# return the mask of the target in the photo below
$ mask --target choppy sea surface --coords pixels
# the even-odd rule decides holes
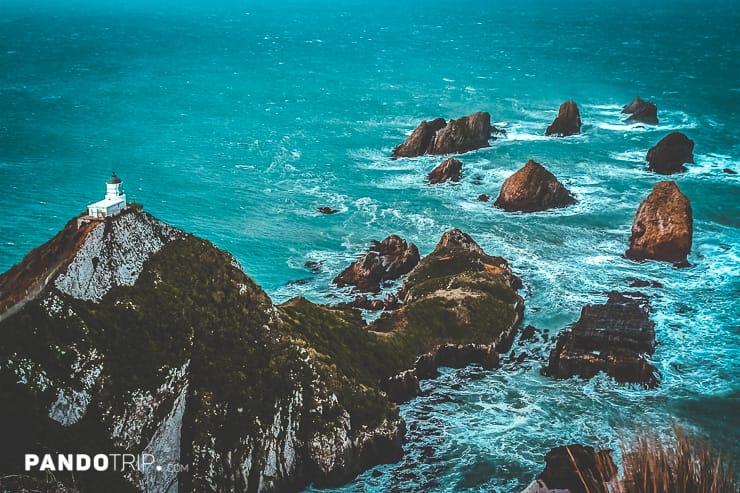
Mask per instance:
[[[551,447],[574,442],[619,449],[620,441],[646,430],[667,433],[676,422],[739,458],[740,375],[739,178],[722,169],[740,170],[740,5],[735,1],[550,2],[542,0],[515,2],[298,2],[152,2],[122,6],[93,1],[40,3],[9,0],[0,5],[0,271],[5,271],[104,193],[104,182],[115,168],[129,196],[159,218],[208,239],[232,253],[277,303],[300,294],[321,303],[347,296],[331,286],[331,279],[373,240],[397,233],[429,253],[444,230],[457,226],[472,235],[489,253],[505,256],[524,281],[525,321],[550,335],[513,348],[529,357],[492,373],[473,368],[445,371],[439,379],[423,383],[426,394],[401,407],[410,431],[401,463],[377,467],[336,491],[519,491],[543,468],[543,456]],[[627,290],[634,279],[659,281],[663,288],[640,288],[651,300],[659,345],[652,359],[663,377],[656,391],[617,385],[606,377],[553,381],[538,373],[558,331],[577,319],[584,303],[604,302],[609,290]],[[638,263],[623,259],[636,207],[662,177],[645,171],[646,150],[674,129],[695,140],[695,164],[672,178],[692,201],[695,239],[688,267],[679,269],[665,263]],[[463,157],[464,178],[458,185],[428,186],[423,178],[442,158],[389,159],[390,152],[423,119],[457,117],[485,110],[509,135]],[[496,196],[503,181],[530,158],[544,164],[577,196],[578,204],[562,210],[530,214],[505,213],[475,199],[480,193]],[[577,100],[583,121],[582,135],[564,139],[544,138],[544,131],[565,99]],[[624,124],[620,109],[637,95],[658,103],[660,125]],[[322,262],[317,275],[303,267],[306,261]],[[319,214],[321,205],[339,210],[335,215]]]

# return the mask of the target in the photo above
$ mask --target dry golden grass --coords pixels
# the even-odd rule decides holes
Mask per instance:
[[[619,479],[608,481],[613,475],[613,465],[609,459],[597,454],[595,471],[580,470],[573,460],[580,481],[586,493],[736,493],[740,491],[735,472],[730,458],[717,454],[704,442],[688,437],[680,427],[675,427],[675,437],[667,441],[651,436],[640,437],[635,443],[623,445],[622,475]]]

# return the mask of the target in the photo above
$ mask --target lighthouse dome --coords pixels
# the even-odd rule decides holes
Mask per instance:
[[[122,180],[113,172],[110,179],[107,182],[107,184],[118,184],[122,183]]]

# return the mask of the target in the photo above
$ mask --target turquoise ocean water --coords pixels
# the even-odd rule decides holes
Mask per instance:
[[[104,182],[115,168],[129,196],[162,220],[206,238],[236,255],[246,270],[278,303],[300,294],[320,303],[345,297],[329,281],[372,240],[398,233],[428,253],[445,230],[457,226],[470,234],[490,253],[505,256],[523,280],[527,322],[553,334],[577,319],[583,303],[604,302],[606,290],[627,290],[633,278],[661,281],[662,289],[643,288],[651,297],[659,345],[653,360],[664,376],[660,388],[650,391],[617,385],[608,379],[553,381],[538,374],[551,342],[513,347],[530,355],[526,363],[488,374],[474,368],[446,372],[437,380],[423,384],[429,393],[402,407],[410,429],[405,458],[398,464],[383,466],[336,491],[518,491],[541,470],[544,453],[554,446],[576,442],[619,449],[620,440],[647,429],[666,433],[675,421],[739,457],[740,376],[739,179],[722,168],[740,169],[740,5],[736,2],[550,2],[539,0],[516,2],[286,2],[153,2],[121,6],[99,2],[3,2],[0,6],[0,272],[7,269],[104,193]],[[635,209],[660,177],[644,170],[646,149],[675,129],[694,139],[696,163],[673,178],[690,198],[694,212],[694,245],[687,269],[660,263],[634,263],[623,258]],[[427,186],[423,178],[442,158],[389,160],[390,151],[423,119],[457,117],[487,110],[509,136],[463,157],[464,177],[459,185]],[[578,205],[553,212],[510,215],[474,199],[483,192],[495,197],[503,180],[530,158],[544,164],[578,197]],[[544,130],[566,98],[578,101],[584,125],[580,137],[544,139]],[[660,123],[657,127],[623,124],[619,109],[637,95],[658,103]],[[302,266],[309,260],[323,262],[317,275]],[[321,205],[340,210],[329,217],[315,211]]]

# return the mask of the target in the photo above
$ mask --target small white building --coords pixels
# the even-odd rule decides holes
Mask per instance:
[[[111,178],[107,181],[106,188],[106,194],[104,199],[88,205],[88,215],[95,218],[102,218],[113,215],[125,209],[127,205],[126,196],[121,189],[122,181],[113,171]]]

